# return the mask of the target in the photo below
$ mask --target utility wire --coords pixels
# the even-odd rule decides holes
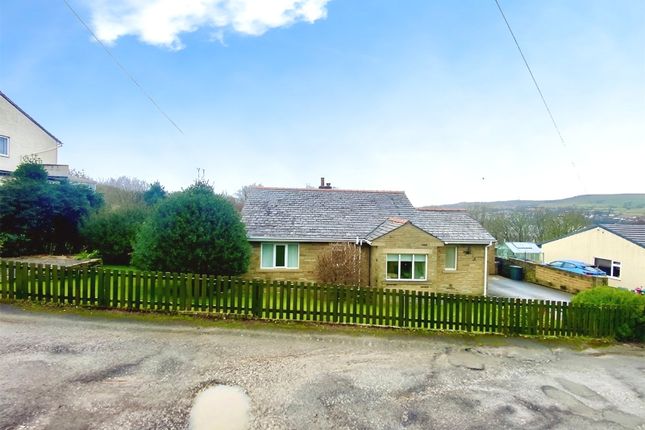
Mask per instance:
[[[518,50],[526,68],[527,69],[534,84],[545,107],[548,114],[559,137],[561,144],[567,149],[567,145],[548,104],[537,81],[527,60],[511,27],[509,21],[508,21],[498,0],[494,0],[501,15],[509,31]],[[579,180],[585,189],[581,176],[574,161],[571,158],[571,164]]]
[[[113,54],[109,48],[101,41],[67,0],[63,0],[63,1],[70,11],[89,33],[94,39],[104,50],[113,61],[121,70],[127,78],[128,77],[142,93],[154,106],[172,125],[175,128],[183,135],[184,133],[182,129],[177,124],[159,105],[154,99],[142,86],[137,80]]]

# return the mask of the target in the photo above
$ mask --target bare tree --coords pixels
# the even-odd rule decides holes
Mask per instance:
[[[365,280],[361,278],[361,247],[351,243],[333,243],[325,250],[318,257],[316,272],[317,278],[320,282],[328,283],[354,285],[361,285]]]
[[[224,197],[232,203],[238,212],[242,212],[241,211],[244,205],[252,188],[261,186],[263,185],[254,183],[252,184],[243,186],[232,196],[224,193]]]

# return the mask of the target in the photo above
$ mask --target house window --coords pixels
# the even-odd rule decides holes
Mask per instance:
[[[611,277],[619,279],[621,271],[621,264],[620,262],[607,259],[599,258],[594,258],[594,265]]]
[[[444,270],[457,270],[457,246],[445,246],[445,255]]]
[[[0,156],[3,156],[8,157],[9,155],[9,138],[5,136],[0,136]]]
[[[291,269],[297,269],[299,266],[299,244],[288,243],[261,243],[261,268],[268,269],[278,269],[282,268]]]
[[[426,280],[427,276],[427,256],[423,254],[387,254],[386,259],[386,280]]]

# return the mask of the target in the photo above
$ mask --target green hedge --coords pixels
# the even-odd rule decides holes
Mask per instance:
[[[572,300],[572,303],[577,304],[604,305],[620,305],[631,309],[627,317],[627,321],[620,326],[617,331],[617,338],[620,340],[630,340],[645,341],[645,296],[636,294],[627,290],[609,287],[596,287],[575,295]]]

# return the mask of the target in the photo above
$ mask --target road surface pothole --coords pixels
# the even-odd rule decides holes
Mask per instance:
[[[194,400],[190,415],[190,430],[245,430],[249,428],[250,416],[250,399],[240,387],[235,386],[217,385],[218,386],[209,387],[198,393]]]

